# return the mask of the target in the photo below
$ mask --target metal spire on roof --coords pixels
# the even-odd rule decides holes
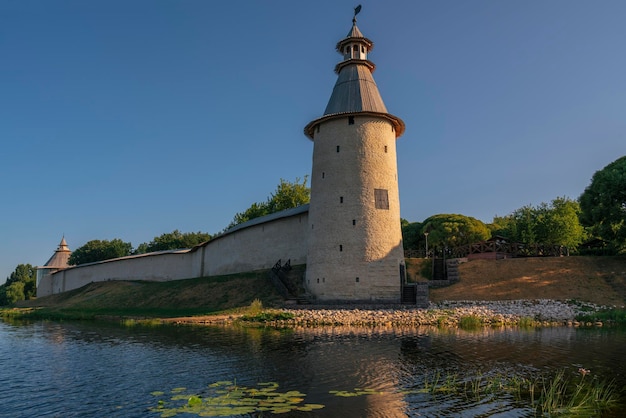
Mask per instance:
[[[356,16],[361,10],[362,6],[359,4],[354,10],[353,23],[356,23]]]

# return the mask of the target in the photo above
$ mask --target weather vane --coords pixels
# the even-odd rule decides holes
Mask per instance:
[[[358,6],[354,8],[354,12],[353,23],[356,23],[356,16],[361,10],[362,6],[359,4]]]

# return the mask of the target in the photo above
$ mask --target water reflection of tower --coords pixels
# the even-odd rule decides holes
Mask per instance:
[[[373,48],[372,41],[364,37],[357,26],[355,17],[347,37],[337,43],[337,50],[344,58],[335,68],[338,78],[323,116],[309,123],[305,128],[305,133],[314,143],[311,183],[311,200],[309,212],[309,236],[306,281],[308,289],[320,300],[336,299],[399,302],[404,256],[401,232],[396,149],[396,139],[403,133],[405,126],[402,120],[388,113],[372,76],[375,66],[366,56]]]
[[[398,379],[402,372],[398,359],[401,355],[399,342],[402,332],[390,327],[364,327],[336,326],[332,327],[302,328],[296,331],[297,340],[305,341],[306,349],[306,357],[300,360],[310,374],[302,388],[308,395],[307,399],[329,406],[316,412],[316,416],[321,418],[343,416],[347,417],[402,418],[407,416],[407,404]],[[345,396],[329,393],[331,389],[347,392]]]

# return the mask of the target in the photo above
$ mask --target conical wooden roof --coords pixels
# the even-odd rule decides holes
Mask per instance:
[[[63,237],[57,249],[50,259],[46,263],[43,267],[56,268],[65,268],[69,266],[68,261],[71,254],[71,251],[68,246],[64,237]]]
[[[313,139],[315,126],[326,120],[353,114],[368,114],[381,116],[389,120],[395,127],[396,137],[401,136],[405,129],[404,121],[388,113],[372,74],[375,68],[374,64],[367,59],[367,54],[373,47],[373,42],[363,36],[356,24],[356,19],[353,19],[353,25],[347,36],[337,43],[337,51],[344,56],[344,60],[335,67],[338,77],[325,111],[324,116],[309,123],[304,129],[305,133],[309,138]],[[353,54],[349,48],[358,48],[360,52]]]

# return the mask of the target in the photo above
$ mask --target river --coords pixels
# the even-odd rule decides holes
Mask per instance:
[[[263,383],[274,382],[277,392],[297,391],[305,395],[304,403],[325,406],[312,412],[290,412],[280,416],[313,417],[388,417],[425,416],[450,417],[499,416],[532,416],[531,408],[509,397],[475,399],[450,393],[430,394],[420,390],[436,379],[501,376],[553,374],[561,369],[571,376],[580,368],[590,370],[589,378],[615,379],[622,405],[626,404],[623,389],[626,385],[626,332],[622,329],[579,329],[564,327],[529,329],[484,329],[477,331],[428,328],[355,328],[345,327],[283,330],[201,326],[128,327],[106,322],[53,322],[9,323],[0,321],[0,417],[159,417],[160,413],[154,411],[159,399],[169,401],[173,392],[206,396],[212,393],[209,384],[230,380],[232,386],[263,389]]]

